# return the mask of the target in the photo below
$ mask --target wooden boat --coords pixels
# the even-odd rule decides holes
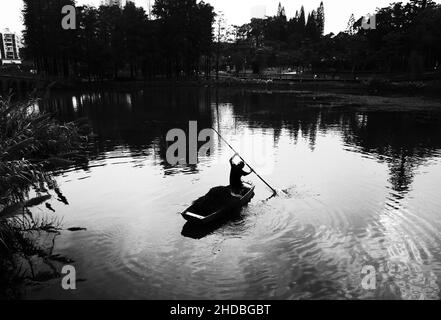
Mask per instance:
[[[191,212],[192,205],[183,212],[181,214],[186,221],[202,224],[207,224],[225,217],[230,213],[235,211],[239,209],[251,201],[254,196],[254,192],[255,186],[250,184],[244,183],[242,189],[240,193],[240,197],[236,196],[226,203],[222,204],[211,212],[207,212],[205,215],[201,215]]]

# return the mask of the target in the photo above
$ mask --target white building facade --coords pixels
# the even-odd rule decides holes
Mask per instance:
[[[1,64],[21,64],[21,59],[19,51],[20,47],[20,41],[18,36],[14,33],[9,31],[7,28],[4,32],[0,33],[0,60]]]

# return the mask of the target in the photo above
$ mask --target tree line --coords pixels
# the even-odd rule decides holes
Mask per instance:
[[[361,71],[370,71],[390,73],[409,73],[416,76],[429,71],[438,73],[441,60],[441,6],[430,0],[411,0],[407,3],[397,2],[375,11],[375,28],[366,28],[362,16],[357,19],[352,15],[347,28],[338,34],[324,34],[324,7],[322,2],[317,9],[306,15],[303,6],[292,19],[287,19],[285,11],[280,4],[277,16],[260,19],[252,19],[249,23],[235,28],[235,40],[224,46],[224,64],[235,66],[236,71],[251,67],[255,73],[261,72],[265,67],[293,68],[301,72],[305,70],[313,72],[330,72],[347,71],[355,73]]]
[[[324,34],[325,9],[323,4],[308,14],[302,6],[291,19],[287,17],[284,7],[280,3],[276,15],[253,20],[241,26],[222,26],[226,22],[217,15],[211,5],[198,0],[156,0],[153,6],[153,19],[143,10],[130,1],[123,7],[116,6],[77,6],[77,29],[64,31],[60,26],[63,5],[74,5],[74,0],[24,0],[24,22],[25,56],[33,61],[40,72],[49,75],[100,80],[117,78],[196,77],[202,74],[208,75],[213,69],[234,70],[238,72],[249,68],[258,74],[268,67],[287,68],[304,72],[361,72],[410,73],[416,76],[428,71],[438,73],[441,57],[441,6],[430,0],[411,0],[406,3],[398,2],[376,10],[375,28],[367,29],[363,27],[362,18],[351,17],[346,30],[336,34]]]

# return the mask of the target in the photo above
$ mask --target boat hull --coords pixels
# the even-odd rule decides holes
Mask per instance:
[[[181,213],[184,219],[188,221],[193,223],[204,224],[208,224],[210,223],[226,217],[230,214],[238,210],[244,206],[251,201],[254,196],[254,191],[255,187],[248,184],[244,184],[244,188],[248,191],[240,198],[234,199],[230,201],[216,211],[206,216],[202,216],[189,211],[191,207]]]

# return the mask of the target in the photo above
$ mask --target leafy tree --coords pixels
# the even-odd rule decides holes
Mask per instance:
[[[160,21],[160,36],[162,49],[167,62],[167,73],[178,75],[183,74],[192,75],[198,68],[198,63],[202,55],[211,51],[211,46],[213,35],[214,12],[212,7],[202,1],[198,3],[194,0],[172,1],[174,0],[157,0],[153,7],[153,13]]]
[[[26,44],[25,53],[27,58],[32,59],[39,73],[51,76],[77,78],[86,78],[91,81],[113,79],[128,75],[132,78],[154,76],[158,74],[175,75],[196,75],[202,57],[211,58],[212,52],[214,12],[211,6],[201,1],[191,0],[176,1],[168,0],[157,0],[153,8],[156,19],[150,20],[142,8],[137,8],[131,0],[123,7],[117,5],[96,7],[88,6],[77,7],[77,30],[62,30],[61,25],[62,16],[61,9],[64,5],[74,5],[74,0],[25,0],[23,12],[25,27],[24,35]]]
[[[23,19],[26,28],[23,34],[26,45],[24,52],[26,57],[33,60],[38,69],[49,75],[64,76],[69,76],[70,66],[74,61],[73,49],[75,46],[75,30],[65,30],[61,28],[62,15],[61,11],[64,5],[74,5],[74,0],[24,0]]]
[[[319,7],[317,10],[317,26],[320,36],[324,36],[325,18],[324,6],[323,2],[321,2]]]

